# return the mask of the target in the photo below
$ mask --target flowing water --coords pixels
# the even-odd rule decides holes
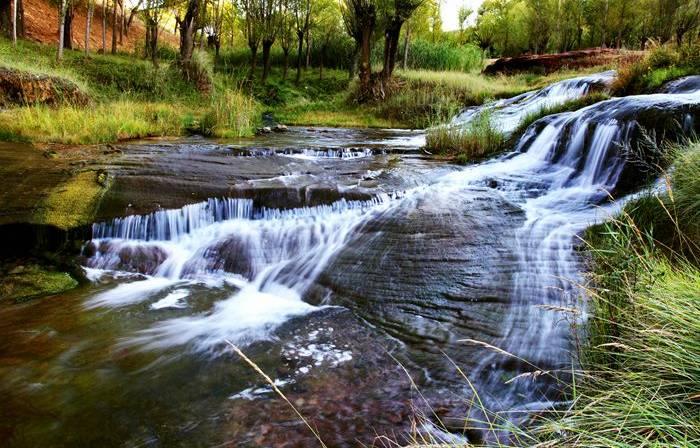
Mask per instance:
[[[128,210],[146,210],[94,223],[81,260],[92,283],[68,294],[0,309],[0,389],[8,405],[1,411],[0,436],[15,446],[216,446],[310,446],[316,440],[267,383],[231,352],[228,341],[240,346],[315,425],[330,446],[381,443],[375,435],[404,439],[417,412],[424,414],[435,438],[508,441],[507,431],[462,430],[464,417],[485,418],[470,405],[471,390],[456,370],[457,365],[468,375],[487,409],[509,422],[522,425],[531,411],[555,406],[562,398],[560,385],[549,376],[527,376],[535,370],[570,371],[574,362],[571,324],[585,319],[576,234],[619,209],[627,194],[642,186],[642,170],[636,160],[652,158],[637,141],[691,132],[700,106],[700,93],[688,79],[659,94],[613,99],[573,112],[546,117],[530,127],[511,154],[467,168],[450,167],[420,157],[416,144],[422,134],[298,130],[260,142],[227,145],[201,141],[181,143],[148,161],[156,147],[147,145],[125,148],[114,197],[105,199],[111,209],[131,199],[124,191],[139,185],[138,203],[128,203]],[[163,210],[168,195],[183,194],[158,187],[196,179],[176,162],[186,159],[226,168],[211,175],[227,194]],[[588,82],[609,82],[607,74],[559,84],[498,107],[504,129],[524,110],[584,93]],[[517,358],[483,347],[483,342],[507,351]],[[147,206],[151,197],[162,197],[157,206]],[[236,170],[235,189],[227,185]],[[422,392],[417,395],[408,374]],[[553,375],[568,382],[566,373]]]
[[[540,90],[532,91],[510,98],[495,101],[485,106],[472,107],[466,109],[452,119],[451,126],[466,127],[482,114],[487,113],[495,129],[508,134],[513,132],[528,115],[540,112],[541,110],[560,105],[574,99],[581,98],[595,88],[602,89],[609,87],[615,76],[614,70],[600,73],[563,80],[552,84]]]

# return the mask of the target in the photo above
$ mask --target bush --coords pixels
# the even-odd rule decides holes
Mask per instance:
[[[195,84],[197,90],[203,93],[210,93],[213,86],[213,61],[211,56],[206,51],[197,49],[193,51],[191,63],[192,69],[190,76],[192,77],[191,81]]]

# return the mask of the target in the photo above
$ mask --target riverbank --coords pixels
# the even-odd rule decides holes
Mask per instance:
[[[697,446],[700,442],[700,345],[698,339],[700,332],[700,186],[697,175],[700,170],[700,143],[674,150],[674,168],[666,177],[667,192],[649,194],[627,205],[620,216],[609,223],[590,228],[586,235],[593,259],[591,285],[589,291],[591,316],[588,328],[589,337],[583,344],[581,355],[582,369],[570,391],[571,406],[555,420],[548,421],[541,429],[556,445],[578,446]]]
[[[445,122],[466,106],[478,105],[490,99],[510,97],[577,74],[593,72],[602,68],[590,68],[580,72],[562,71],[546,76],[530,74],[488,77],[475,73],[416,70],[397,71],[395,90],[384,100],[366,104],[353,102],[354,84],[343,70],[311,68],[304,70],[299,84],[295,83],[293,69],[284,80],[281,67],[273,67],[267,84],[249,81],[246,67],[233,68],[215,64],[210,56],[203,53],[197,59],[208,71],[212,86],[210,93],[203,93],[181,80],[173,54],[164,51],[159,67],[132,55],[85,55],[79,51],[66,50],[63,63],[56,63],[54,46],[21,41],[15,49],[7,39],[0,39],[0,67],[37,75],[46,75],[72,83],[89,98],[89,104],[22,104],[0,111],[0,140],[38,143],[83,144],[109,143],[146,137],[199,135],[228,138],[251,135],[263,124],[264,116],[287,125],[421,129]]]
[[[173,60],[165,60],[156,68],[149,62],[130,55],[100,55],[92,53],[88,58],[82,52],[66,50],[62,64],[55,62],[55,47],[19,40],[16,49],[8,39],[0,39],[0,66],[26,73],[49,76],[66,80],[79,88],[90,99],[87,106],[66,102],[54,105],[32,104],[6,108],[0,112],[0,140],[39,143],[85,144],[106,143],[146,137],[198,134],[216,137],[234,137],[252,135],[259,124],[261,116],[259,104],[243,92],[235,81],[210,71],[211,93],[202,93],[183,81]],[[197,59],[204,68],[211,64],[206,54],[200,54]]]

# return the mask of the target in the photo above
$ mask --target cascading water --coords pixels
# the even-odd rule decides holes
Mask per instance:
[[[453,118],[449,125],[459,127],[466,127],[476,119],[483,114],[488,114],[490,120],[494,127],[500,131],[507,134],[513,132],[520,124],[527,115],[538,112],[543,109],[559,105],[571,100],[585,96],[595,87],[604,88],[610,85],[616,76],[614,70],[560,81],[540,90],[528,92],[517,96],[492,102],[482,106],[468,108]]]
[[[624,173],[635,160],[644,156],[632,149],[643,136],[643,130],[681,134],[692,132],[694,117],[700,110],[700,91],[689,81],[687,90],[676,86],[675,93],[634,96],[608,100],[577,111],[548,117],[534,124],[523,136],[516,148],[517,152],[449,175],[444,182],[456,189],[471,184],[490,184],[525,211],[525,223],[516,233],[518,268],[513,281],[511,313],[503,317],[501,338],[494,344],[514,356],[489,352],[470,373],[489,410],[507,412],[506,420],[519,422],[528,416],[525,411],[549,407],[558,396],[557,384],[535,386],[529,374],[504,385],[503,376],[513,378],[538,368],[560,377],[572,368],[572,325],[581,311],[580,266],[574,250],[577,235],[590,225],[608,217],[618,209],[624,201],[609,201],[610,195],[620,190]]]
[[[156,350],[182,344],[204,352],[217,352],[225,338],[241,344],[274,337],[282,323],[334,303],[332,281],[323,277],[341,254],[351,250],[365,229],[378,222],[396,226],[404,242],[381,250],[378,258],[419,247],[424,235],[400,221],[406,216],[459,207],[469,203],[453,200],[466,191],[479,191],[522,211],[509,251],[516,263],[502,297],[495,297],[505,311],[489,323],[468,322],[464,325],[492,325],[494,338],[488,342],[526,361],[520,362],[485,349],[468,373],[488,411],[508,413],[506,419],[519,425],[530,410],[552,406],[559,397],[557,383],[532,380],[533,365],[547,371],[571,370],[572,331],[561,311],[579,307],[580,264],[575,252],[576,235],[593,222],[605,218],[623,203],[609,201],[639,186],[629,159],[643,128],[663,132],[678,122],[686,133],[695,126],[694,117],[700,109],[700,92],[691,79],[672,86],[668,93],[612,99],[574,112],[549,116],[533,124],[521,138],[514,152],[487,162],[433,177],[432,182],[392,196],[379,195],[369,201],[338,201],[329,205],[285,210],[260,208],[251,199],[214,199],[177,209],[121,218],[93,225],[93,239],[85,247],[86,265],[91,276],[124,276],[116,287],[100,291],[85,302],[87,308],[146,308],[148,313],[168,316],[130,335],[129,343]],[[513,129],[526,113],[582,95],[594,84],[610,82],[612,72],[559,83],[541,91],[493,104],[493,119],[502,130]],[[451,307],[461,316],[462,311],[445,293],[433,303],[422,303],[422,291],[410,290],[401,306],[409,312],[416,330],[429,329],[434,310]],[[340,149],[333,152],[293,152],[301,159],[339,159],[332,164],[351,164],[378,153],[366,149]],[[361,280],[372,284],[380,296],[389,295],[402,282],[413,288],[411,277],[389,278],[380,270],[373,270]],[[176,318],[162,313],[196,306],[196,287],[221,290],[223,299]],[[398,323],[376,320],[376,326],[395,336]],[[437,260],[430,256],[414,258],[417,272]],[[462,335],[456,334],[431,354],[440,353]],[[363,254],[350,265],[354,269],[366,262]],[[447,281],[469,285],[470,279],[451,278]],[[444,227],[464,225],[456,221],[442,221]],[[374,237],[380,238],[383,228],[378,224]],[[342,360],[352,356],[351,350],[343,350]],[[362,308],[364,297],[352,296]],[[406,346],[416,341],[407,336]],[[472,229],[458,229],[467,235]],[[514,379],[504,385],[504,377]]]
[[[249,341],[265,337],[278,324],[292,316],[310,312],[317,308],[301,300],[304,294],[332,256],[345,245],[353,231],[372,214],[387,206],[390,201],[390,196],[382,195],[368,201],[339,201],[329,205],[286,210],[272,209],[254,209],[252,199],[213,199],[174,210],[159,211],[146,216],[131,216],[93,225],[93,239],[85,250],[89,255],[87,265],[92,276],[97,276],[107,271],[129,271],[142,273],[145,277],[97,295],[87,302],[88,307],[115,307],[129,305],[149,299],[166,290],[174,290],[151,306],[156,310],[168,304],[175,306],[187,297],[186,286],[202,283],[212,286],[228,284],[239,290],[228,299],[217,303],[213,311],[205,316],[176,319],[162,323],[137,339],[151,347],[193,343],[202,349],[213,349],[224,340]]]

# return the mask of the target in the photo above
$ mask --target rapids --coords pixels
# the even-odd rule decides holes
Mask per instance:
[[[644,142],[685,136],[696,128],[700,97],[695,77],[668,86],[664,93],[612,99],[572,112],[545,117],[528,128],[512,152],[477,165],[457,169],[419,156],[420,133],[294,130],[268,141],[230,145],[192,141],[157,155],[137,183],[133,160],[145,161],[149,144],[124,149],[124,167],[104,220],[94,224],[80,260],[93,284],[69,294],[0,311],[0,384],[14,411],[0,413],[22,437],[14,439],[17,446],[70,444],[73,439],[104,446],[121,445],[185,446],[202,445],[306,446],[315,443],[312,435],[264,381],[233,355],[225,340],[239,345],[316,425],[329,446],[347,446],[373,442],[376,435],[406,438],[416,414],[426,417],[422,428],[439,440],[508,441],[508,432],[479,427],[464,431],[464,416],[483,421],[485,415],[470,404],[472,392],[455,367],[467,374],[492,420],[523,426],[531,412],[561,404],[561,387],[575,363],[573,326],[585,322],[586,313],[577,236],[590,224],[610,218],[649,178],[642,162],[653,162],[655,155]],[[178,162],[189,158],[242,173],[245,190],[228,187],[221,174],[221,193],[204,200],[193,198],[176,207],[161,207],[179,178],[197,176],[175,163],[167,180],[153,175],[152,171],[166,172],[168,158]],[[558,83],[537,92],[483,106],[502,130],[513,129],[527,112],[585,94],[592,84],[611,82],[612,72]],[[139,186],[141,204],[131,204],[127,187]],[[111,217],[116,204],[128,204],[129,213]],[[454,119],[461,124],[469,120],[469,111]],[[321,186],[333,194],[310,195]],[[532,376],[535,370],[552,371],[553,375]],[[516,357],[484,347],[487,343]],[[161,196],[157,206],[143,205]]]

